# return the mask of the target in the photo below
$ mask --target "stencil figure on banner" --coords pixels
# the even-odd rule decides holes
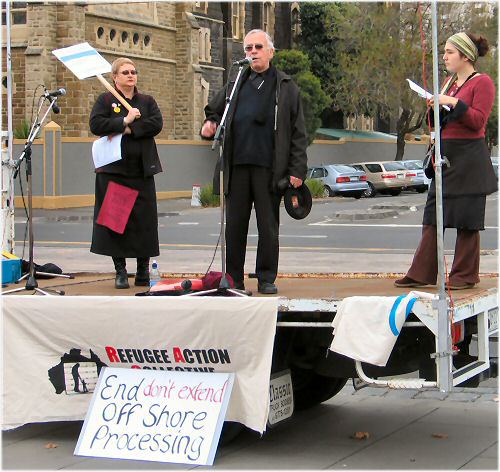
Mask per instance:
[[[101,137],[106,136],[110,139],[121,134],[121,159],[96,169],[94,219],[91,252],[112,257],[116,272],[115,287],[119,289],[129,288],[126,264],[126,258],[137,258],[137,268],[134,285],[149,286],[149,259],[159,255],[158,223],[156,193],[154,175],[162,171],[161,165],[154,137],[161,131],[163,124],[162,115],[156,102],[152,96],[140,93],[137,88],[138,71],[133,61],[127,58],[122,57],[115,60],[112,65],[112,75],[116,90],[132,107],[129,112],[112,93],[107,92],[100,95],[93,107],[89,122],[92,133]]]

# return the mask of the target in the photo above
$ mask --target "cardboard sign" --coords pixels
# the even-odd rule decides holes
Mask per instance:
[[[150,371],[135,369],[103,368],[75,450],[75,455],[98,457],[205,465],[212,466],[234,380],[234,373],[203,373]]]
[[[86,42],[52,51],[52,52],[67,68],[81,80],[90,77],[111,72],[111,64],[94,49],[89,43]]]
[[[125,229],[139,192],[135,190],[112,181],[109,181],[106,193],[97,218],[96,223],[107,227],[118,234],[123,234]]]

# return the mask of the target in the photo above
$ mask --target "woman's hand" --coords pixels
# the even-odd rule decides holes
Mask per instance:
[[[132,134],[131,128],[128,126],[127,125],[123,132],[123,134],[127,135],[128,134]]]
[[[127,125],[131,124],[134,120],[140,118],[141,114],[138,108],[132,108],[124,119],[125,124]]]
[[[216,132],[217,128],[217,124],[214,122],[207,120],[203,125],[201,132],[202,137],[206,138],[210,138],[214,136]]]
[[[438,98],[439,102],[439,105],[445,105],[453,107],[455,107],[458,102],[457,98],[442,94],[439,94]],[[434,107],[434,97],[433,97],[428,100],[428,104],[432,107]]]

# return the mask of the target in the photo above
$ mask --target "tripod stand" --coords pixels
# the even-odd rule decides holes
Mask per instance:
[[[41,120],[39,120],[39,115],[44,101],[40,99],[39,107],[33,124],[21,155],[15,164],[14,179],[19,172],[20,166],[24,159],[26,162],[26,171],[28,198],[28,229],[29,251],[29,271],[16,281],[16,283],[27,278],[26,286],[6,291],[2,293],[3,295],[18,292],[24,290],[33,290],[44,295],[52,295],[48,292],[54,292],[59,295],[64,295],[64,291],[44,289],[38,288],[38,284],[36,278],[36,274],[33,257],[34,236],[33,235],[33,215],[32,192],[32,166],[31,157],[32,151],[31,146],[43,123],[51,110],[55,111],[59,110],[56,104],[57,96],[49,98],[50,103]],[[73,279],[71,275],[37,272],[41,275],[45,275]]]
[[[220,122],[217,128],[212,145],[212,151],[219,144],[219,161],[220,165],[219,174],[219,187],[220,209],[220,222],[221,234],[220,238],[221,244],[221,259],[222,275],[218,288],[194,293],[185,296],[197,296],[215,293],[226,296],[233,295],[244,297],[249,296],[244,290],[232,289],[227,278],[226,270],[225,231],[225,207],[224,184],[224,136],[225,126],[229,109],[236,90],[238,86],[244,66],[244,64],[240,64],[238,72],[231,91],[230,95],[226,97],[226,105]]]

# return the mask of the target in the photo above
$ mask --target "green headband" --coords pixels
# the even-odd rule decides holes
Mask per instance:
[[[466,33],[462,32],[450,36],[447,41],[451,43],[461,52],[473,63],[475,63],[479,57],[478,50],[476,46]]]

